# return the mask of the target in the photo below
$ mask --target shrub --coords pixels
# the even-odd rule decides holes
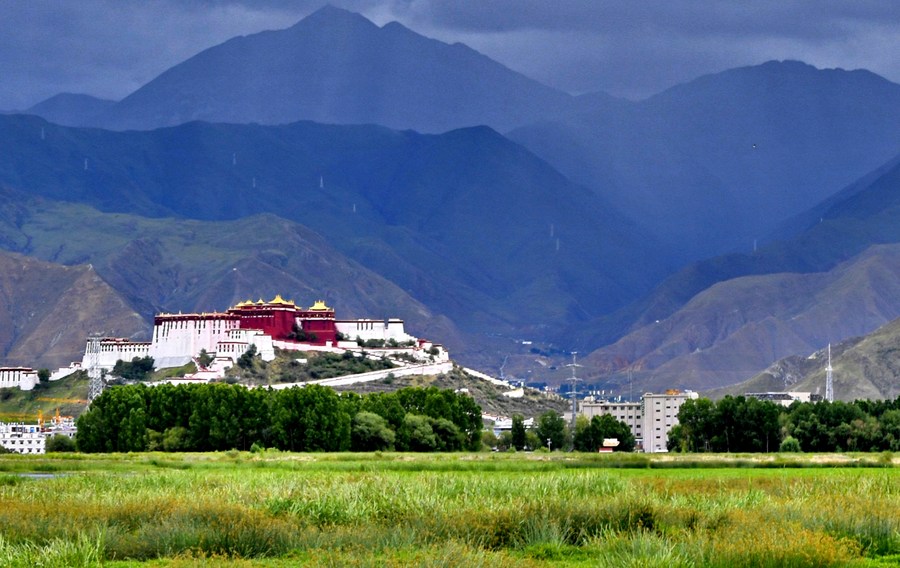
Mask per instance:
[[[801,452],[801,447],[799,441],[795,438],[791,436],[787,436],[781,443],[779,447],[779,452],[790,452],[794,453]]]
[[[45,448],[47,453],[56,452],[76,452],[76,445],[73,439],[63,434],[56,434],[46,440],[46,444]]]

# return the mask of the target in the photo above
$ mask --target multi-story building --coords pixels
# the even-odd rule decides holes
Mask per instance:
[[[0,422],[0,445],[13,452],[24,454],[41,454],[45,453],[46,437],[39,424],[9,423]]]
[[[580,413],[590,418],[597,415],[609,414],[629,427],[636,441],[637,448],[649,453],[667,452],[668,434],[672,427],[678,424],[678,412],[685,400],[699,398],[696,392],[671,390],[661,394],[645,393],[640,402],[615,402],[611,401],[583,402],[580,407]]]
[[[643,439],[642,417],[641,402],[628,402],[598,401],[596,402],[584,402],[581,404],[580,413],[590,419],[594,416],[604,415],[608,414],[613,416],[615,419],[628,425],[632,434],[638,442]]]

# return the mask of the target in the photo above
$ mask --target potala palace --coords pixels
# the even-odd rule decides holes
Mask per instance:
[[[275,348],[297,351],[326,351],[342,353],[346,351],[362,351],[361,342],[377,346],[380,354],[407,353],[412,359],[424,362],[447,362],[450,358],[442,346],[408,335],[401,319],[374,320],[370,319],[337,320],[333,309],[320,300],[306,309],[278,295],[270,301],[259,300],[241,302],[223,312],[178,314],[166,313],[155,315],[151,342],[137,342],[120,338],[89,338],[80,366],[84,369],[112,370],[118,360],[129,361],[136,357],[152,357],[156,368],[180,367],[197,358],[203,350],[214,358],[212,364],[200,370],[198,378],[217,378],[253,345],[264,362],[275,359]]]

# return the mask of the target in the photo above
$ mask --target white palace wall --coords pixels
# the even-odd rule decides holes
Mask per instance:
[[[194,318],[189,317],[165,319],[154,326],[152,345],[148,354],[154,359],[155,368],[179,367],[187,363],[204,349],[211,354],[216,353],[218,342],[227,341],[228,331],[239,328],[239,322],[236,318],[199,316]]]
[[[108,371],[112,370],[118,360],[129,362],[136,357],[141,358],[148,356],[150,348],[150,342],[136,342],[123,338],[104,338],[99,341],[99,350],[97,356],[97,363],[100,368]],[[87,341],[85,352],[81,364],[81,368],[86,369],[90,367],[91,363],[91,339]]]
[[[349,320],[339,320],[335,322],[336,329],[343,334],[350,340],[354,340],[358,337],[364,340],[386,340],[393,339],[398,342],[415,341],[416,338],[406,333],[404,327],[404,322],[400,319],[392,318],[387,320],[373,320],[369,319]]]
[[[33,369],[21,367],[10,367],[6,368],[0,368],[0,388],[18,388],[25,391],[32,390],[38,382],[37,372]]]

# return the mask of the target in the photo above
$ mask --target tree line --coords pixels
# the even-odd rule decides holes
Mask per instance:
[[[900,451],[900,397],[893,401],[871,401],[867,400],[805,403],[795,402],[788,407],[750,397],[726,397],[716,402],[703,398],[685,401],[678,413],[679,424],[670,430],[668,448],[673,451],[700,452],[763,452],[786,451],[827,452],[842,451]]]
[[[366,394],[342,393],[317,385],[278,390],[268,389],[251,389],[238,385],[210,383],[206,384],[149,387],[142,384],[112,387],[105,390],[77,420],[77,449],[83,452],[197,451],[252,450],[258,448],[276,448],[287,451],[364,451],[385,450],[412,451],[456,451],[481,449],[481,407],[469,396],[435,388],[405,388],[394,392]]]
[[[503,451],[514,449],[519,450],[533,450],[541,448],[552,450],[571,450],[589,452],[597,452],[603,445],[604,440],[615,439],[620,443],[613,450],[632,452],[635,447],[635,440],[628,426],[610,415],[595,416],[590,419],[582,415],[577,416],[574,432],[560,415],[551,410],[542,414],[536,419],[532,428],[527,429],[522,415],[517,414],[512,417],[511,429],[501,433],[500,437],[494,437],[492,433],[486,432],[484,438],[485,444]]]

